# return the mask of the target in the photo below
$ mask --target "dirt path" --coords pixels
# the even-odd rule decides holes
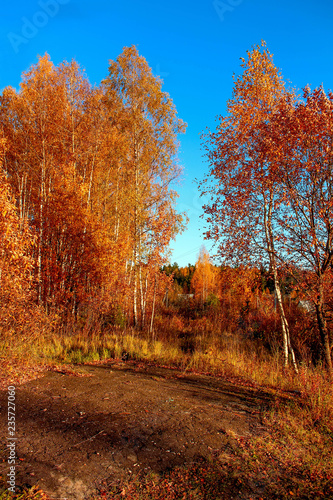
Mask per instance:
[[[243,388],[213,377],[190,374],[183,374],[179,371],[130,363],[112,363],[102,366],[87,366],[83,368],[87,376],[79,377],[48,371],[45,376],[18,387],[16,397],[17,455],[20,462],[16,469],[16,482],[18,486],[38,484],[53,498],[84,499],[95,492],[103,482],[109,484],[121,484],[124,479],[138,470],[161,472],[178,465],[188,464],[201,457],[228,461],[230,442],[233,436],[249,436],[265,432],[261,423],[261,411],[268,403],[268,396],[253,389]],[[7,392],[0,392],[1,417],[1,442],[6,442],[7,412]],[[8,465],[4,462],[1,466],[1,474],[7,474]]]

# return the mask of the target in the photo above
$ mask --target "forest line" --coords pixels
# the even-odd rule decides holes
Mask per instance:
[[[248,59],[242,62],[243,74],[234,78],[233,96],[228,103],[228,116],[219,118],[217,130],[204,136],[203,141],[209,163],[209,172],[198,188],[212,200],[203,207],[209,226],[205,237],[216,242],[222,267],[214,266],[203,249],[194,268],[186,270],[182,284],[178,267],[167,265],[170,241],[186,226],[186,214],[177,213],[175,184],[182,174],[177,155],[179,134],[185,132],[186,125],[178,116],[173,102],[135,47],[126,47],[116,61],[111,61],[108,75],[98,87],[92,87],[76,61],[54,65],[46,54],[23,75],[19,91],[9,87],[3,90],[0,102],[1,130],[1,189],[0,194],[1,256],[1,326],[3,334],[27,330],[33,317],[57,330],[83,329],[87,332],[112,326],[131,327],[163,337],[163,324],[170,316],[192,336],[194,324],[190,327],[189,319],[198,320],[198,328],[215,335],[241,330],[270,344],[277,342],[282,346],[285,368],[291,363],[296,371],[303,358],[323,363],[332,376],[332,202],[332,167],[333,95],[322,88],[311,91],[307,86],[302,97],[287,88],[264,43],[248,52]],[[194,293],[194,300],[182,305],[176,296]],[[303,299],[314,306],[307,312],[296,305]]]
[[[185,130],[185,125],[178,117],[172,101],[162,89],[161,81],[153,75],[147,63],[134,47],[129,47],[110,65],[108,77],[97,87],[92,87],[84,73],[75,61],[54,66],[46,54],[23,75],[19,91],[6,87],[1,96],[1,113],[2,213],[3,240],[2,263],[2,310],[7,309],[7,321],[14,317],[14,311],[20,303],[33,302],[49,315],[55,314],[61,317],[61,322],[74,321],[80,316],[92,322],[105,312],[116,315],[119,310],[126,316],[127,323],[143,327],[152,319],[153,310],[166,277],[160,272],[170,240],[182,227],[183,216],[177,213],[175,207],[176,193],[173,186],[181,174],[177,159],[178,134]]]

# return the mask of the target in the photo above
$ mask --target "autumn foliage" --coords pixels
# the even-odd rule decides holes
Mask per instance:
[[[330,288],[333,252],[332,245],[332,117],[333,95],[320,88],[312,92],[306,88],[302,99],[286,88],[281,75],[273,63],[272,57],[264,42],[248,53],[248,60],[242,60],[243,74],[235,79],[232,99],[228,103],[228,115],[220,118],[217,130],[204,136],[204,143],[210,166],[209,174],[201,184],[202,193],[210,195],[211,202],[204,207],[209,226],[206,236],[218,243],[219,253],[225,263],[247,264],[268,267],[272,275],[283,336],[283,346],[285,367],[291,360],[297,372],[297,367],[290,330],[283,299],[282,282],[286,272],[293,275],[295,291],[312,302],[316,312],[318,335],[321,346],[321,357],[325,362],[328,370],[332,375],[332,337],[328,328]]]
[[[182,227],[182,217],[175,209],[176,192],[170,187],[182,173],[177,161],[177,134],[185,131],[185,125],[178,117],[171,99],[162,90],[162,82],[153,75],[147,63],[134,46],[126,49],[116,61],[111,61],[108,78],[98,87],[92,87],[83,71],[75,61],[54,66],[47,54],[23,74],[19,91],[9,87],[3,90],[0,105],[1,129],[1,284],[2,302],[29,295],[31,301],[43,308],[47,314],[55,314],[63,321],[75,322],[78,318],[92,324],[104,315],[122,317],[123,322],[143,327],[152,324],[155,305],[167,281],[160,271],[170,241]]]
[[[257,488],[259,460],[263,463],[271,497],[317,492],[321,497],[331,493],[332,385],[333,261],[333,93],[306,87],[301,97],[287,88],[264,42],[254,48],[242,62],[243,74],[234,78],[234,88],[227,115],[219,117],[217,129],[202,137],[210,170],[198,188],[210,200],[203,208],[208,224],[205,236],[217,244],[214,258],[203,245],[195,263],[182,267],[167,262],[170,242],[184,227],[186,215],[177,212],[175,185],[182,172],[177,158],[178,137],[186,128],[161,82],[135,47],[127,47],[115,61],[110,61],[108,74],[99,86],[93,87],[76,61],[54,65],[47,54],[22,75],[19,91],[7,86],[0,96],[0,374],[8,386],[10,378],[21,382],[36,375],[36,364],[81,363],[121,359],[140,370],[140,363],[157,363],[182,368],[178,375],[193,385],[196,379],[184,374],[192,369],[250,385],[252,402],[258,397],[264,406],[269,393],[271,433],[261,431],[253,443],[229,430],[223,432],[237,452],[223,456],[211,447],[213,461],[167,471],[165,477],[146,476],[137,469],[126,489],[130,498],[179,498],[193,491],[193,496],[239,493],[248,479]],[[125,488],[116,492],[101,491],[101,498],[124,497]],[[45,495],[34,488],[20,499]],[[205,377],[205,386],[212,395],[214,382]],[[238,386],[237,391],[239,401],[245,396]],[[266,437],[274,433],[274,447]],[[251,390],[260,383],[260,395]],[[292,419],[298,407],[300,418]],[[65,373],[77,373],[67,366]],[[153,376],[154,384],[163,378]],[[281,412],[281,423],[274,416]]]
[[[217,289],[217,273],[215,268],[210,261],[210,257],[205,247],[202,247],[199,256],[198,260],[196,264],[196,268],[191,281],[191,286],[193,290],[198,303],[203,306],[207,300],[210,295],[215,293]]]
[[[115,61],[110,61],[109,72],[100,85],[93,88],[84,72],[75,61],[54,65],[47,54],[23,74],[19,90],[6,87],[0,96],[0,238],[0,280],[1,326],[20,330],[29,310],[45,314],[57,328],[104,332],[111,326],[132,327],[148,333],[151,339],[179,340],[185,350],[204,349],[208,338],[240,334],[272,349],[282,349],[285,367],[292,363],[296,372],[302,356],[325,365],[332,372],[333,273],[332,224],[332,126],[333,95],[321,89],[304,89],[302,98],[287,88],[266,45],[255,46],[242,61],[243,74],[234,78],[234,88],[227,115],[219,118],[218,129],[203,136],[210,170],[199,189],[212,200],[204,208],[208,223],[206,237],[217,242],[217,262],[202,248],[196,264],[183,267],[167,264],[169,243],[184,226],[185,217],[176,210],[176,183],[182,171],[177,158],[178,137],[186,128],[161,82],[135,47],[127,47]]]
[[[1,281],[0,296],[1,320],[6,322],[7,324],[15,319],[15,308],[22,306],[29,300],[30,278],[30,274],[33,264],[31,253],[33,246],[33,239],[27,225],[24,221],[20,221],[10,188],[3,173],[1,173],[0,182],[0,239],[1,243],[0,258],[0,273]]]

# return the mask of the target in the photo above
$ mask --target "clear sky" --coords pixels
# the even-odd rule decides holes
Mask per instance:
[[[173,242],[172,262],[176,261],[182,266],[196,261],[200,247],[204,242],[209,251],[211,245],[203,240],[204,221],[200,220],[202,200],[199,196],[194,178],[201,179],[207,170],[207,165],[202,155],[200,135],[207,127],[214,129],[216,125],[215,116],[225,113],[227,100],[232,96],[232,73],[241,73],[240,60],[252,46],[265,39],[269,51],[274,54],[275,65],[280,68],[285,79],[299,89],[308,84],[313,88],[323,84],[326,90],[333,88],[333,1],[328,0],[172,0],[161,2],[157,0],[127,0],[123,1],[93,0],[16,0],[2,2],[0,28],[0,90],[9,85],[18,88],[22,72],[38,61],[37,57],[48,51],[54,64],[74,59],[85,69],[92,84],[98,84],[107,76],[109,61],[117,58],[124,46],[136,45],[140,54],[146,58],[154,73],[164,80],[164,90],[170,94],[182,119],[188,123],[187,134],[180,137],[181,143],[180,160],[184,170],[183,180],[178,189],[180,196],[178,206],[181,211],[186,210],[190,219],[188,229]]]

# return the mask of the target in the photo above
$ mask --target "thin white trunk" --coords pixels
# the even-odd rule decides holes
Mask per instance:
[[[298,370],[294,352],[290,340],[289,326],[284,310],[280,285],[279,281],[275,256],[274,241],[272,229],[272,220],[273,198],[272,190],[270,191],[269,202],[267,201],[264,193],[264,220],[266,240],[267,247],[271,269],[273,273],[274,282],[276,297],[278,305],[282,328],[283,340],[284,366],[288,368],[289,360],[289,353],[290,353],[294,369],[298,374]]]
[[[138,265],[139,235],[138,207],[139,203],[139,183],[138,160],[138,155],[135,137],[135,130],[134,132],[134,158],[135,180],[135,196],[134,219],[134,281],[133,302],[133,306],[134,326],[136,327],[138,324],[137,297],[138,293]]]
[[[115,214],[115,220],[114,233],[115,241],[117,241],[118,240],[119,232],[119,185],[120,169],[121,171],[120,164],[118,164],[117,177],[116,187]]]
[[[43,278],[42,274],[43,270],[42,258],[43,260],[42,250],[44,242],[44,213],[45,193],[46,189],[45,185],[46,177],[46,168],[45,145],[45,140],[44,138],[42,144],[43,152],[41,177],[40,194],[40,215],[39,213],[40,219],[38,254],[38,305],[42,304],[43,296]]]
[[[152,340],[154,340],[153,329],[154,318],[155,312],[156,291],[157,286],[157,282],[156,275],[155,276],[154,291],[153,296],[153,300],[151,317],[150,326],[150,333],[152,336]]]

